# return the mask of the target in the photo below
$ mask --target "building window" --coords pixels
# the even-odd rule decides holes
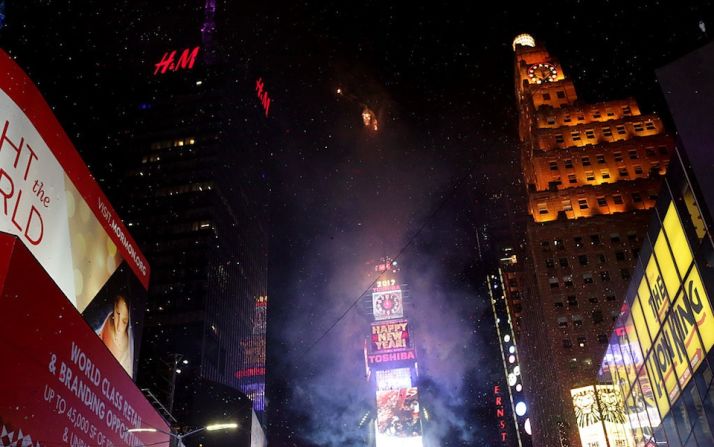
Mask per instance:
[[[628,151],[628,153],[629,159],[634,160],[639,158],[638,155],[638,153],[636,149],[632,149]]]
[[[537,203],[538,213],[542,215],[544,214],[548,214],[547,204],[545,203]]]
[[[577,183],[577,179],[575,174],[568,174],[568,180],[570,184],[573,184]]]
[[[600,164],[605,164],[606,162],[605,156],[602,154],[597,154],[596,157],[597,163]]]
[[[547,240],[542,240],[541,242],[541,246],[543,251],[550,251],[550,242]]]
[[[604,334],[598,334],[597,337],[598,343],[603,344],[608,344],[608,339],[606,335]]]
[[[643,167],[638,165],[634,167],[634,171],[636,175],[640,175],[643,174]]]
[[[585,129],[586,138],[589,139],[595,139],[595,134],[593,129],[587,129],[586,131]]]
[[[571,295],[567,296],[567,299],[569,307],[577,307],[578,305],[577,299],[575,295]]]
[[[599,253],[597,256],[600,264],[604,264],[606,262],[606,258],[603,253]]]
[[[569,338],[567,339],[563,339],[562,342],[563,348],[572,348],[572,342]]]
[[[601,271],[600,274],[601,281],[606,282],[610,281],[610,276],[608,271]]]
[[[548,125],[555,125],[556,121],[554,116],[549,116],[545,118]]]
[[[580,133],[579,131],[575,131],[571,132],[571,137],[573,141],[579,141],[581,140]]]
[[[555,171],[556,171],[559,169],[558,166],[557,161],[549,161],[549,166],[550,170]]]
[[[598,301],[597,297],[592,296],[588,298],[589,303],[593,304],[597,304],[598,302]]]
[[[623,116],[631,116],[632,112],[631,113],[631,109],[629,105],[627,106],[623,106]]]
[[[562,202],[562,207],[563,211],[568,212],[572,211],[573,210],[572,205],[572,203],[570,199],[563,199]]]
[[[572,120],[570,116],[571,115],[566,115],[563,120],[566,123],[570,123]]]
[[[579,198],[578,201],[579,208],[582,210],[588,209],[589,208],[587,199],[585,198]]]
[[[619,168],[618,169],[618,175],[621,177],[629,177],[629,173],[626,167],[621,167]]]
[[[608,169],[602,169],[601,172],[602,179],[607,180],[605,179],[610,179],[610,174]]]
[[[559,258],[559,265],[563,268],[567,268],[569,265],[567,258]]]
[[[555,141],[560,144],[564,143],[564,138],[562,134],[556,134],[555,137]]]
[[[586,338],[587,337],[581,336],[577,338],[578,346],[582,348],[583,347],[585,347],[586,343]]]
[[[565,275],[563,279],[565,288],[566,287],[573,287],[573,282],[572,275]]]
[[[633,192],[632,194],[632,198],[634,203],[641,203],[642,201],[641,194],[637,192]]]
[[[564,308],[564,306],[563,302],[557,301],[559,302],[555,302],[554,305],[555,308]]]
[[[588,157],[582,157],[581,160],[583,166],[589,166],[591,165],[590,158]]]
[[[586,181],[595,181],[595,176],[593,171],[585,171]]]
[[[556,92],[556,94],[557,98],[562,99],[566,98],[565,91],[560,90]]]
[[[666,146],[660,146],[659,145],[658,150],[661,156],[662,155],[669,155],[669,152]]]
[[[653,121],[647,121],[645,124],[646,129],[649,130],[655,130],[656,128],[656,127]]]
[[[593,282],[593,278],[592,273],[588,272],[582,274],[583,282],[585,284],[592,284]]]
[[[578,121],[584,121],[585,119],[584,115],[579,115],[577,118]]]
[[[611,233],[610,235],[611,243],[615,244],[619,244],[621,240],[620,237],[619,233]]]
[[[554,246],[555,246],[557,250],[564,250],[564,244],[562,240],[562,239],[557,238],[555,239],[554,240]]]
[[[605,197],[603,196],[599,196],[598,198],[597,196],[597,201],[598,207],[603,207],[607,206],[607,202]]]
[[[623,125],[617,125],[616,127],[617,133],[622,135],[626,134],[625,126]]]
[[[581,266],[586,266],[588,263],[588,259],[587,255],[578,255],[579,263]]]
[[[602,128],[602,132],[603,136],[608,137],[612,137],[612,131],[611,127],[607,126]]]
[[[608,294],[606,297],[606,301],[615,301],[616,299],[615,295],[611,294]]]
[[[592,311],[591,316],[593,324],[598,324],[604,321],[604,317],[602,311],[600,310],[596,310]]]
[[[651,158],[656,156],[656,151],[655,153],[654,147],[646,147],[645,150],[646,157]]]
[[[614,157],[614,160],[617,162],[622,162],[623,160],[622,152],[618,151],[617,151],[613,153]]]
[[[601,243],[601,241],[599,235],[595,234],[591,235],[590,234],[591,245],[600,245]]]
[[[550,101],[551,97],[549,93],[543,93],[542,95],[542,99],[545,101]]]
[[[554,260],[551,258],[546,258],[545,263],[547,268],[551,269],[554,268]]]
[[[584,244],[583,243],[582,237],[577,236],[579,237],[574,237],[574,240],[576,248],[583,248]]]
[[[566,329],[568,326],[568,321],[567,317],[558,317],[558,324],[559,328],[564,329]]]
[[[637,243],[639,239],[636,232],[632,231],[628,231],[627,237],[629,242],[633,243]]]
[[[572,318],[574,327],[578,328],[582,327],[583,321],[582,322],[582,317],[579,315],[573,315]]]
[[[633,123],[634,131],[637,132],[642,132],[644,131],[644,127],[642,122],[635,122],[637,123]]]
[[[623,261],[626,259],[625,252],[623,251],[616,251],[615,254],[617,261]]]
[[[621,278],[626,281],[630,281],[629,280],[631,276],[629,269],[620,269]]]
[[[613,202],[616,204],[620,205],[624,203],[622,196],[623,195],[617,194],[615,195],[613,195]]]
[[[593,113],[593,117],[594,119],[598,119],[601,118],[601,112],[597,110],[594,110]]]
[[[573,163],[572,159],[566,159],[565,161],[564,159],[564,164],[565,168],[573,168]]]

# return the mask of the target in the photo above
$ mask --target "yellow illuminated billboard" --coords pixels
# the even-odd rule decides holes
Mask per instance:
[[[645,274],[639,279],[636,295],[630,298],[632,303],[630,316],[627,321],[627,335],[631,342],[637,339],[646,368],[639,373],[640,381],[645,374],[661,420],[668,413],[672,403],[676,400],[714,343],[714,313],[680,219],[674,204],[670,203],[648,259],[641,259]],[[633,383],[628,376],[628,383],[622,387],[628,395]]]

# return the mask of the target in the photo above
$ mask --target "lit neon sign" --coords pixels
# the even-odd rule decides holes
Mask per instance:
[[[264,88],[264,83],[262,78],[258,78],[256,82],[256,91],[258,99],[260,100],[264,110],[266,118],[268,117],[271,100],[268,93]]]
[[[155,68],[154,75],[164,74],[168,71],[172,71],[174,72],[185,69],[192,69],[199,51],[199,47],[197,46],[191,50],[188,48],[184,49],[177,60],[175,60],[177,50],[165,53],[159,62],[155,64]]]
[[[494,393],[496,409],[496,416],[498,424],[500,435],[500,439],[502,443],[506,443],[507,435],[505,417],[505,408],[503,402],[503,397],[501,394],[501,389],[500,385],[494,385]]]

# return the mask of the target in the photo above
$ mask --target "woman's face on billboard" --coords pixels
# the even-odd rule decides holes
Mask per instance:
[[[118,334],[121,333],[126,333],[129,323],[129,310],[126,301],[121,297],[114,303],[114,311],[113,320],[115,332]]]

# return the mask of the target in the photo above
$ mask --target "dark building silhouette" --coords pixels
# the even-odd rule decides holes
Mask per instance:
[[[265,344],[267,300],[267,174],[263,164],[269,122],[263,103],[256,93],[257,75],[227,56],[231,34],[215,23],[224,5],[208,0],[187,23],[196,22],[164,49],[152,44],[144,75],[124,105],[125,127],[116,140],[124,177],[120,181],[120,208],[153,268],[138,380],[182,424],[196,424],[195,415],[205,412],[205,400],[196,399],[196,394],[214,382],[237,392],[229,405],[248,397],[261,421],[265,410]]]

